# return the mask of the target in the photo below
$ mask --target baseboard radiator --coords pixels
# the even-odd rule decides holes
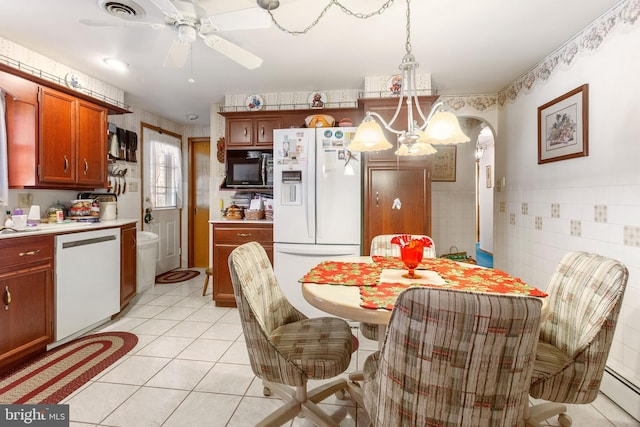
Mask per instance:
[[[608,397],[637,420],[640,421],[640,387],[636,386],[610,368],[606,366],[600,390]]]

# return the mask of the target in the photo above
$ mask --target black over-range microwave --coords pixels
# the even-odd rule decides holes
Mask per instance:
[[[226,175],[226,186],[232,188],[273,188],[273,155],[269,152],[264,152],[257,150],[244,151],[242,150],[235,151],[227,150]]]

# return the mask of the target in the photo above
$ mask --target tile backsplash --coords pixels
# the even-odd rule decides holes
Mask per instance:
[[[633,185],[580,188],[555,188],[547,190],[510,190],[496,193],[499,209],[495,216],[495,241],[496,267],[511,272],[516,271],[525,282],[544,289],[560,259],[569,251],[584,251],[598,253],[621,261],[626,265],[630,273],[622,309],[607,366],[619,372],[624,372],[631,383],[640,384],[640,377],[636,377],[638,349],[633,347],[640,341],[640,324],[629,320],[640,315],[640,259],[640,185]]]

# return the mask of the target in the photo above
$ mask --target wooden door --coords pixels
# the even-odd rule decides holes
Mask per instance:
[[[144,231],[150,231],[159,235],[159,252],[156,264],[156,275],[181,267],[182,237],[181,220],[183,204],[175,206],[151,206],[153,210],[152,221],[143,225]],[[142,191],[143,209],[150,206],[152,182],[157,183],[158,177],[151,177],[151,161],[159,161],[154,159],[151,147],[152,143],[160,143],[176,147],[181,150],[182,143],[181,136],[169,131],[142,122],[142,142],[143,186]],[[183,171],[180,176],[185,176]]]
[[[96,188],[103,188],[107,186],[106,180],[107,162],[107,109],[82,100],[78,100],[78,137],[77,141],[78,145],[77,151],[78,155],[78,173],[77,180],[78,184],[87,185]]]
[[[373,237],[380,234],[394,234],[398,233],[431,235],[431,213],[429,169],[424,168],[372,167],[367,169],[364,215],[365,219],[363,241],[365,254],[369,254],[370,244]],[[397,198],[400,203],[400,209],[393,203]]]
[[[202,138],[189,138],[190,154],[190,192],[189,203],[190,207],[189,230],[189,246],[188,263],[190,267],[209,267],[209,240],[210,197],[210,141],[210,137]]]
[[[40,127],[39,137],[40,149],[39,155],[40,173],[40,181],[45,183],[74,184],[76,179],[76,116],[75,112],[76,104],[75,98],[60,92],[42,87],[40,95],[39,117]]]

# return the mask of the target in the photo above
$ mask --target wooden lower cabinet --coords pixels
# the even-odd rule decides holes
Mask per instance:
[[[31,355],[44,351],[47,345],[53,341],[54,301],[53,278],[53,236],[30,237],[5,239],[0,241],[0,293],[2,297],[0,301],[0,323],[2,330],[0,334],[0,373],[9,366]]]
[[[123,226],[121,230],[121,272],[120,295],[120,308],[122,309],[136,295],[137,277],[137,234],[136,223]]]
[[[228,257],[235,248],[245,243],[255,241],[261,244],[265,249],[272,263],[273,263],[273,224],[270,222],[261,223],[227,222],[222,221],[212,223],[213,229],[213,258],[212,262],[213,288],[213,293],[212,297],[215,302],[216,306],[231,307],[236,307],[235,298],[228,265]]]

